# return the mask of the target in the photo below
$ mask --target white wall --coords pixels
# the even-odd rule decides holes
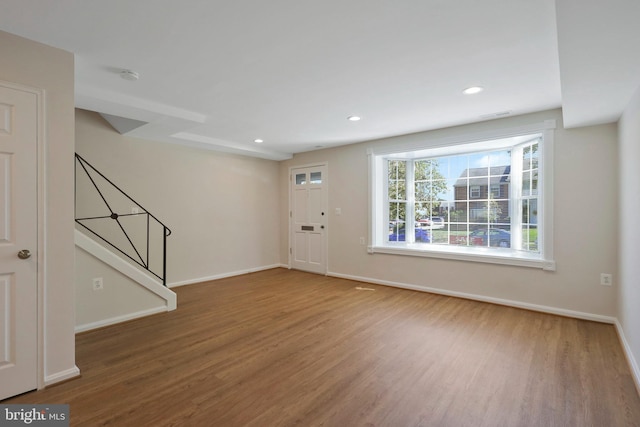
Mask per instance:
[[[167,281],[169,286],[196,282],[280,265],[279,240],[279,167],[278,162],[209,151],[123,136],[118,133],[98,114],[82,110],[76,110],[76,151],[158,218],[171,228],[172,234],[168,239]]]
[[[503,299],[527,305],[536,305],[593,318],[603,316],[610,321],[616,314],[616,288],[600,286],[600,272],[617,274],[617,134],[615,124],[568,130],[562,128],[561,110],[549,111],[406,136],[299,154],[292,159],[281,163],[281,202],[283,209],[281,216],[281,257],[284,263],[288,258],[288,171],[291,166],[328,161],[329,197],[329,248],[328,271],[332,274],[387,283],[394,282],[399,284],[478,296],[487,299]],[[440,138],[492,129],[506,128],[541,122],[548,119],[557,119],[558,128],[555,133],[555,232],[554,241],[557,272],[550,272],[536,269],[469,262],[382,254],[368,254],[365,246],[359,245],[359,237],[367,236],[368,204],[367,148],[419,139]],[[335,215],[335,208],[341,208],[341,216]]]
[[[44,291],[42,296],[44,308],[44,343],[43,353],[44,376],[40,380],[47,384],[63,380],[78,373],[75,365],[74,298],[73,276],[74,264],[73,179],[74,125],[74,59],[71,53],[50,47],[4,32],[0,32],[0,79],[45,90],[45,150],[44,166],[46,187],[45,228],[44,232],[45,248],[45,265],[38,265],[39,273],[44,275]]]
[[[619,296],[618,318],[623,332],[635,377],[637,386],[640,391],[640,370],[638,366],[640,359],[640,259],[638,255],[640,251],[638,247],[640,240],[640,223],[638,219],[640,214],[640,143],[640,87],[625,110],[619,124],[620,168],[619,176],[620,196],[620,208],[618,212],[620,219],[619,248],[619,277],[615,282],[618,288]]]
[[[164,299],[149,291],[144,287],[101,261],[89,253],[76,246],[76,268],[75,273],[76,295],[76,330],[82,331],[134,318],[167,310],[167,304]],[[103,290],[93,290],[93,278],[103,278]]]

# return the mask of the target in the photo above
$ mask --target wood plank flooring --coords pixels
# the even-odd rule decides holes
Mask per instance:
[[[355,282],[283,269],[272,270],[178,288],[178,310],[77,335],[77,362],[83,377],[8,400],[1,403],[70,403],[72,426],[450,426],[640,426],[640,401],[613,326],[454,298]],[[358,286],[375,290],[356,290]]]

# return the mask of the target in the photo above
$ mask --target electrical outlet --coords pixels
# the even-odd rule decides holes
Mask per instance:
[[[600,278],[600,284],[604,286],[612,286],[612,274],[606,273],[601,273]]]
[[[103,282],[103,278],[99,277],[100,278],[94,278],[92,281],[93,286],[93,290],[96,291],[102,290],[104,289]]]
[[[365,245],[365,239],[364,237],[360,237],[360,245]]]

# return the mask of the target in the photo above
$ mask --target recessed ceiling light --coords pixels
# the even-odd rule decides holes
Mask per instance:
[[[260,143],[258,144],[265,142],[261,139],[255,139],[254,142],[256,143]]]
[[[477,86],[471,86],[473,87],[469,87],[463,90],[463,93],[468,95],[475,94],[482,92],[484,89],[483,87]]]
[[[348,120],[353,121],[357,121],[361,120],[361,117],[357,116],[350,116],[349,115]]]
[[[120,73],[121,78],[131,81],[137,81],[139,78],[139,73],[136,72],[131,70],[122,70]]]

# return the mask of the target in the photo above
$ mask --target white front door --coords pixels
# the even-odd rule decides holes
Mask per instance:
[[[0,81],[0,400],[37,388],[37,227],[38,223],[37,202],[37,98],[36,94],[5,86]]]
[[[291,267],[297,269],[323,274],[326,274],[326,249],[327,201],[326,190],[327,174],[325,165],[292,169],[291,174],[291,204],[292,208],[291,215]]]

